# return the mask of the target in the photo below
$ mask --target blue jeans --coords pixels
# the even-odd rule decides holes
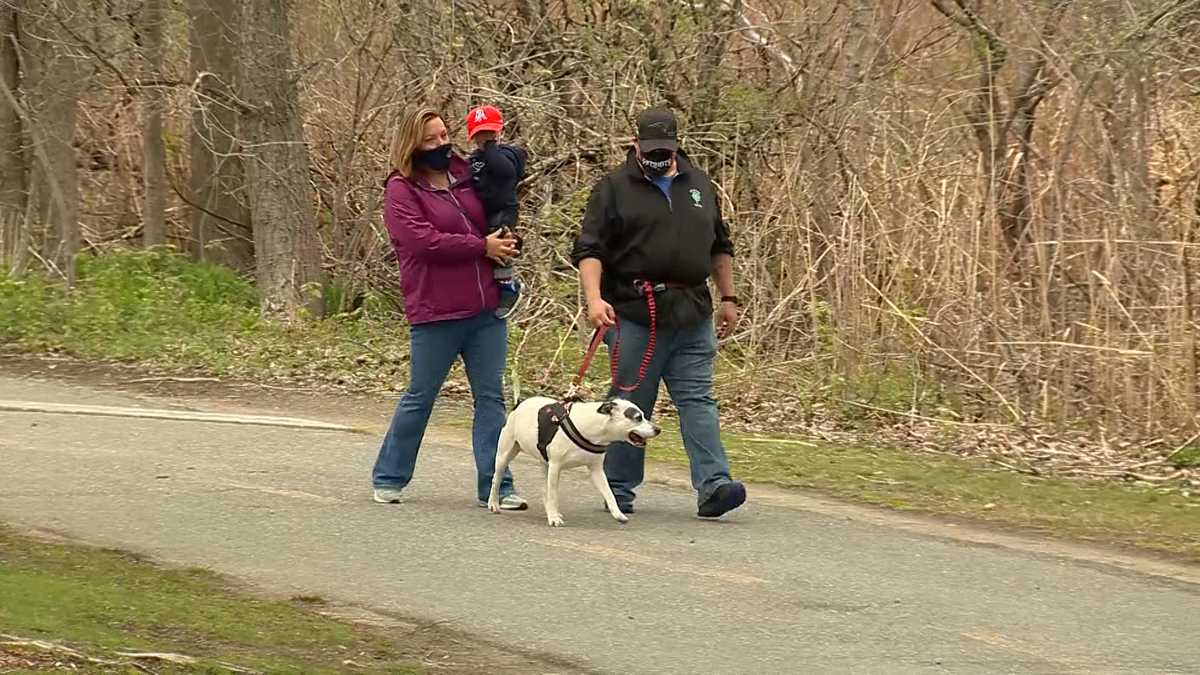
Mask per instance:
[[[692,485],[698,495],[698,503],[703,504],[718,486],[731,481],[729,465],[720,436],[718,408],[712,394],[714,362],[717,349],[714,327],[709,320],[680,329],[658,330],[656,350],[641,385],[633,392],[621,392],[614,388],[609,391],[610,396],[621,396],[637,404],[648,418],[652,415],[661,380],[666,384],[672,401],[678,410],[683,444],[689,460]],[[617,500],[622,503],[632,503],[636,488],[644,481],[644,452],[627,443],[617,443],[609,446],[605,460],[605,472]],[[649,335],[649,328],[620,318],[618,383],[627,386],[635,383]],[[616,330],[609,330],[604,339],[611,353]]]
[[[467,319],[434,322],[412,326],[410,334],[410,385],[398,403],[389,430],[385,436],[372,472],[373,485],[377,488],[403,489],[411,481],[419,450],[434,403],[455,359],[461,355],[474,399],[472,442],[477,475],[477,498],[486,502],[490,492],[500,431],[506,420],[506,409],[502,388],[507,348],[507,323],[489,310]],[[502,478],[501,495],[514,492],[512,473],[507,470]]]

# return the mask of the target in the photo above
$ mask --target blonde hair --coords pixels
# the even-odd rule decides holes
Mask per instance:
[[[411,179],[413,171],[413,153],[423,140],[425,126],[429,121],[443,118],[439,113],[429,108],[421,108],[406,114],[400,121],[394,133],[390,154],[390,170]]]

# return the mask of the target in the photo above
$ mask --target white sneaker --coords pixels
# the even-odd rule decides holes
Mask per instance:
[[[397,504],[402,502],[402,493],[400,489],[376,488],[373,492],[373,501],[377,503],[392,504]]]
[[[521,496],[514,494],[510,494],[500,498],[500,510],[520,511],[528,509],[528,503]],[[486,500],[480,500],[477,505],[486,509],[488,505]]]

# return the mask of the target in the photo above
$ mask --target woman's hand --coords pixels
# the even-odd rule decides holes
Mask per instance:
[[[499,230],[487,236],[485,240],[486,246],[486,257],[490,258],[498,262],[502,263],[506,260],[517,256],[518,252],[517,240],[505,231]]]

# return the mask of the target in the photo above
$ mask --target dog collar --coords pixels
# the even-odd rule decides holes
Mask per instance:
[[[549,462],[547,447],[559,429],[579,448],[594,454],[602,454],[606,452],[607,446],[598,445],[588,440],[578,429],[574,424],[569,415],[571,403],[556,402],[545,405],[538,413],[539,438],[538,448],[544,459]]]

